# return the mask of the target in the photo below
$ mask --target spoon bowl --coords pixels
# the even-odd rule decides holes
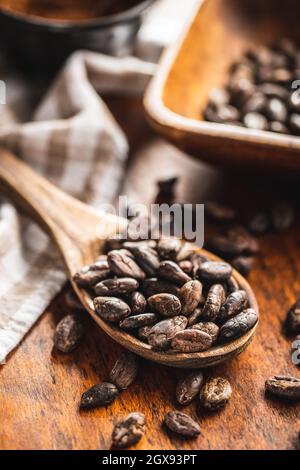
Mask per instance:
[[[6,150],[0,150],[0,191],[5,193],[18,204],[22,206],[49,234],[57,246],[63,258],[70,281],[81,302],[100,328],[114,340],[128,350],[151,361],[174,367],[189,368],[210,367],[230,359],[241,353],[250,343],[257,328],[257,324],[242,337],[224,345],[216,346],[204,352],[192,353],[159,352],[152,350],[150,346],[115,326],[102,320],[95,312],[92,299],[88,292],[78,286],[73,280],[74,274],[86,265],[92,264],[102,251],[106,240],[110,235],[118,233],[125,229],[127,225],[127,220],[113,215],[100,212],[66,194],[37,174],[26,165]],[[237,272],[233,270],[233,275],[239,286],[247,292],[250,307],[258,311],[258,305],[254,294],[248,282]],[[195,251],[202,253],[211,260],[219,260],[216,256],[206,251],[195,247]]]

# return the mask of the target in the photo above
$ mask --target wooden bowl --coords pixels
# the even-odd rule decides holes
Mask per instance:
[[[145,108],[150,121],[156,130],[186,152],[204,161],[226,167],[235,167],[239,169],[251,169],[293,174],[300,172],[300,138],[271,132],[251,130],[245,128],[207,122],[203,120],[203,112],[206,106],[210,89],[225,84],[230,64],[238,59],[245,50],[256,45],[269,45],[281,37],[287,37],[298,40],[300,36],[299,20],[300,3],[295,0],[287,0],[283,3],[279,0],[205,0],[202,5],[189,21],[179,41],[168,49],[163,56],[156,75],[150,84],[145,96]]]

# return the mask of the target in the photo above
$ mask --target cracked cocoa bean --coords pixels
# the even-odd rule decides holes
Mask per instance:
[[[120,422],[114,427],[112,435],[112,447],[120,449],[125,448],[133,445],[137,443],[143,436],[145,432],[146,426],[146,419],[144,414],[137,412],[133,412],[127,416]]]
[[[204,382],[204,377],[202,371],[196,371],[189,374],[178,382],[176,389],[176,396],[177,400],[180,404],[185,406],[190,404],[198,395]]]
[[[231,397],[232,393],[232,389],[229,381],[221,377],[212,378],[207,381],[202,388],[200,394],[200,402],[203,407],[208,410],[213,411],[217,410],[223,407],[227,404]]]
[[[113,279],[108,279],[101,282],[96,285],[94,289],[97,296],[104,296],[108,295],[111,296],[118,295],[122,295],[130,293],[136,290],[139,286],[138,280],[131,278],[115,278]]]

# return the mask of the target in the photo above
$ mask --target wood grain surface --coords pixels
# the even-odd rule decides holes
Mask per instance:
[[[183,440],[166,431],[161,424],[165,412],[178,407],[175,402],[174,391],[177,379],[185,372],[144,362],[137,381],[110,406],[80,413],[77,405],[83,391],[106,378],[121,349],[87,318],[87,331],[85,340],[77,350],[69,355],[52,352],[54,328],[60,318],[68,312],[62,293],[57,297],[0,371],[0,449],[110,449],[112,426],[129,412],[140,410],[147,415],[147,433],[135,449],[291,449],[295,447],[297,434],[300,429],[300,406],[279,402],[264,396],[264,380],[274,374],[292,374],[300,377],[300,369],[292,364],[290,358],[291,340],[281,336],[281,324],[286,311],[300,294],[300,259],[299,220],[292,230],[283,234],[269,234],[261,238],[261,254],[249,279],[257,296],[261,313],[261,320],[255,339],[247,351],[229,363],[208,371],[208,375],[222,375],[229,379],[233,388],[233,399],[223,411],[211,414],[202,411],[196,402],[184,410],[200,422],[202,434],[195,440]],[[181,175],[178,187],[178,199],[183,201],[203,202],[207,197],[234,204],[244,216],[283,199],[292,201],[299,211],[299,190],[294,183],[271,179],[259,179],[253,175],[226,174],[192,160],[153,135],[142,118],[141,102],[135,100],[115,98],[110,100],[111,107],[126,131],[132,147],[132,153],[128,166],[124,190],[134,198],[147,203],[151,202],[156,192],[155,181],[163,176]]]

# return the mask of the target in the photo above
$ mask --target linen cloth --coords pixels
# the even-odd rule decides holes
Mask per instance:
[[[31,104],[34,99],[33,85],[17,77],[4,62],[0,62],[1,80],[6,82],[7,104],[0,107],[0,144],[6,146],[38,172],[65,191],[95,207],[112,202],[118,193],[128,152],[128,144],[125,136],[100,96],[106,92],[142,93],[151,76],[155,73],[156,65],[148,60],[156,60],[164,46],[175,40],[185,22],[184,16],[191,14],[200,0],[188,0],[184,2],[172,0],[160,0],[152,9],[146,18],[137,37],[133,52],[140,57],[115,58],[87,51],[79,51],[72,54],[36,110],[32,112]],[[13,350],[64,284],[66,277],[60,257],[52,243],[37,225],[19,213],[11,203],[1,200],[0,211],[0,362],[4,363],[9,352]]]

